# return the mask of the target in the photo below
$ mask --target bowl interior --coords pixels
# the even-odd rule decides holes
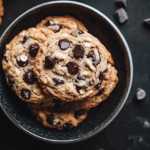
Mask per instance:
[[[107,20],[97,13],[90,9],[83,6],[77,4],[65,3],[61,3],[52,4],[48,3],[39,7],[34,9],[27,13],[11,26],[1,40],[0,51],[0,57],[2,60],[2,52],[6,44],[10,42],[13,37],[23,30],[28,28],[33,27],[43,19],[48,16],[55,15],[70,15],[75,17],[84,23],[88,30],[92,34],[100,40],[106,47],[111,53],[115,62],[115,66],[118,71],[119,82],[117,86],[108,99],[102,103],[97,107],[92,109],[89,111],[87,119],[77,127],[73,129],[69,130],[59,131],[57,130],[44,128],[31,114],[28,108],[25,103],[20,100],[8,87],[6,83],[4,73],[0,63],[0,87],[1,105],[5,111],[14,122],[32,134],[45,138],[49,141],[64,142],[74,141],[82,139],[87,137],[103,129],[117,112],[118,110],[124,102],[129,86],[130,82],[130,64],[127,51],[125,45],[120,37],[117,32]]]

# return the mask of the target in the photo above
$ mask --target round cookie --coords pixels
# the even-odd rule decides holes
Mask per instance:
[[[45,42],[43,47],[39,51],[36,57],[34,64],[34,71],[45,93],[52,95],[54,99],[59,99],[66,102],[78,100],[82,100],[86,98],[91,98],[99,92],[100,88],[102,82],[103,74],[105,74],[107,68],[108,62],[113,63],[111,55],[108,51],[99,41],[99,40],[94,37],[90,34],[78,29],[70,31],[68,29],[65,33],[63,32],[56,33],[56,34],[49,37]]]
[[[4,11],[3,2],[4,1],[0,0],[0,26],[2,23],[2,16],[4,15]]]
[[[79,29],[87,32],[87,30],[84,25],[83,23],[71,16],[67,15],[65,16],[51,16],[47,17],[35,26],[38,27],[36,28],[43,27],[47,28],[55,32],[56,33],[65,29],[74,30],[72,29],[77,29],[77,28]]]
[[[117,76],[117,70],[110,64],[109,63],[107,70],[108,70],[106,74],[105,73],[105,78],[102,83],[101,86],[100,91],[92,98],[88,100],[86,99],[81,101],[77,101],[71,102],[69,103],[74,107],[72,108],[79,109],[89,109],[93,107],[95,107],[108,98],[111,92],[113,91],[117,84],[119,80]]]
[[[36,117],[38,121],[42,122],[43,126],[47,127],[48,128],[55,128],[59,130],[67,129],[71,129],[71,128],[75,127],[85,119],[87,115],[87,110],[82,109],[80,110],[76,110],[72,108],[69,104],[69,103],[58,101],[60,100],[53,100],[51,101],[45,102],[40,104],[36,104],[28,103],[28,105],[30,109],[32,114]]]
[[[2,66],[5,73],[6,78],[8,86],[12,88],[12,89],[19,97],[21,99],[24,101],[29,102],[40,103],[38,102],[49,100],[50,96],[48,96],[44,93],[37,80],[34,72],[33,71],[33,66],[35,57],[39,49],[43,44],[47,37],[48,36],[53,34],[53,32],[45,28],[37,28],[39,29],[33,28],[29,28],[31,29],[25,30],[20,33],[15,37],[13,39],[10,43],[6,45],[6,49],[3,51],[4,57],[2,61]]]

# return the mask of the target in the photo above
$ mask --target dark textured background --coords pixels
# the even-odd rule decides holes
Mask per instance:
[[[112,123],[108,127],[98,134],[91,138],[87,140],[80,142],[72,144],[65,145],[61,145],[51,144],[39,141],[29,136],[21,131],[10,122],[0,108],[0,150],[35,150],[45,150],[50,149],[55,150],[59,149],[66,150],[127,150],[150,150],[150,103],[149,99],[150,95],[150,81],[149,77],[150,73],[150,69],[148,69],[150,62],[150,30],[143,27],[142,22],[143,19],[150,17],[150,0],[133,0],[127,2],[127,10],[129,18],[128,22],[123,25],[119,25],[114,18],[113,14],[117,8],[114,4],[115,0],[80,0],[79,2],[85,3],[96,8],[102,12],[112,20],[118,27],[121,31],[125,37],[130,47],[133,59],[134,71],[134,75],[132,88],[128,99],[124,107],[120,113]],[[3,18],[3,23],[0,29],[0,35],[5,30],[12,21],[22,13],[32,7],[47,1],[45,0],[4,0],[5,14]],[[142,101],[136,101],[135,96],[136,91],[139,87],[144,89],[147,93],[147,97]]]

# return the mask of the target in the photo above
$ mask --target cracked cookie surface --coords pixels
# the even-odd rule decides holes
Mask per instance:
[[[77,110],[73,109],[69,104],[69,103],[58,101],[60,100],[51,100],[51,101],[40,103],[42,104],[36,104],[28,103],[28,105],[32,114],[35,116],[38,121],[42,122],[43,126],[49,128],[55,128],[59,130],[68,129],[70,129],[74,127],[78,126],[78,124],[82,122],[87,116],[87,110],[83,109]]]
[[[39,51],[36,57],[34,64],[34,71],[45,93],[52,95],[54,99],[59,99],[63,101],[68,101],[66,102],[77,100],[82,100],[86,98],[91,98],[99,92],[102,81],[103,74],[107,73],[107,66],[109,61],[113,65],[113,61],[111,55],[108,51],[100,42],[100,41],[87,32],[78,29],[74,29],[76,30],[61,32],[56,34],[49,37],[45,42],[43,47]]]
[[[43,44],[46,39],[49,35],[53,34],[53,32],[45,28],[37,28],[39,29],[33,28],[29,28],[31,29],[25,30],[23,31],[13,38],[13,40],[8,44],[7,44],[5,49],[3,52],[4,56],[2,62],[3,69],[5,73],[6,79],[8,86],[12,88],[12,89],[18,96],[18,97],[24,101],[29,102],[38,103],[42,101],[49,100],[49,96],[46,95],[43,91],[33,71],[33,66],[35,57],[39,49]]]

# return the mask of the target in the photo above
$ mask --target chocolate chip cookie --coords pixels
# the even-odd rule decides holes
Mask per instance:
[[[82,100],[86,98],[91,98],[99,92],[101,86],[103,73],[104,75],[107,70],[107,66],[109,61],[113,65],[113,61],[111,55],[108,51],[100,42],[100,41],[87,32],[77,29],[73,30],[68,30],[64,32],[60,32],[55,34],[51,36],[45,41],[44,46],[40,48],[34,63],[34,71],[45,93],[52,95],[54,99],[59,99],[67,102],[77,100]]]
[[[23,31],[16,36],[10,43],[6,45],[6,49],[3,52],[4,56],[2,62],[2,66],[5,73],[6,78],[8,86],[11,87],[14,92],[18,95],[20,99],[27,102],[40,103],[38,102],[49,100],[50,95],[48,97],[42,90],[33,71],[33,66],[35,57],[38,51],[43,44],[47,37],[48,36],[53,34],[53,31],[49,30],[45,28],[37,28],[39,29],[33,28],[29,28],[31,29],[25,30]]]
[[[0,0],[0,26],[2,23],[2,16],[4,15],[4,11],[3,2],[4,1]]]
[[[58,101],[60,100],[53,100],[51,101],[45,102],[40,104],[36,104],[28,103],[28,105],[32,113],[37,119],[38,121],[42,122],[43,126],[47,127],[48,128],[55,128],[59,130],[67,129],[71,129],[71,128],[75,127],[85,119],[87,115],[87,110],[83,109],[77,110],[73,109],[69,104],[69,103]]]
[[[116,86],[118,82],[117,71],[111,64],[108,64],[107,68],[107,72],[105,73],[105,77],[102,82],[100,90],[94,97],[88,100],[86,99],[81,101],[77,101],[71,102],[70,103],[74,108],[79,109],[89,109],[93,107],[95,107],[108,98],[110,94]]]
[[[87,30],[83,23],[78,20],[75,18],[71,16],[67,15],[65,16],[51,16],[47,17],[35,26],[38,27],[36,28],[43,27],[47,28],[55,32],[56,33],[63,30],[64,29],[68,29],[70,30],[77,29],[77,28],[84,31],[88,31]]]

